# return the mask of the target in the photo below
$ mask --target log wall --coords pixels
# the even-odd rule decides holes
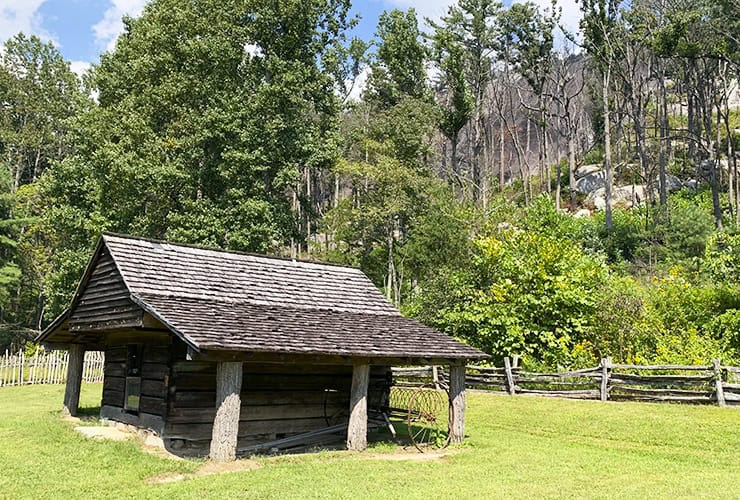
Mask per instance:
[[[349,414],[349,402],[352,373],[352,366],[244,363],[241,395],[241,405],[237,452],[258,444],[347,422]],[[201,456],[208,454],[216,408],[216,362],[179,360],[173,363],[166,423],[163,438],[168,449],[180,455]],[[387,404],[390,381],[390,369],[383,367],[374,367],[371,373],[368,407],[377,409]]]

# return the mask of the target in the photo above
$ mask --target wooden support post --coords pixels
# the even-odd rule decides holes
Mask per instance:
[[[509,357],[504,357],[504,366],[505,370],[506,380],[507,389],[510,395],[514,395],[516,390],[510,359]]]
[[[366,449],[367,445],[367,399],[369,380],[369,373],[370,369],[369,365],[354,365],[353,370],[350,403],[350,413],[347,438],[347,449],[354,451],[362,451]]]
[[[465,408],[466,404],[465,385],[465,377],[466,369],[465,365],[450,365],[449,386],[449,434],[451,443],[460,443],[463,441],[465,432]]]
[[[240,394],[242,383],[242,362],[219,362],[217,366],[217,391],[216,414],[214,420],[210,450],[210,459],[217,461],[230,461],[235,460],[236,454],[241,402]]]
[[[610,375],[611,363],[611,358],[602,358],[600,363],[601,371],[600,397],[601,401],[608,401],[608,387]]]
[[[716,396],[717,402],[719,406],[725,406],[726,404],[724,392],[721,367],[721,363],[719,359],[715,359],[713,362],[714,375],[716,392]]]
[[[69,354],[66,383],[63,407],[63,414],[69,416],[76,416],[78,412],[84,357],[85,349],[83,345],[77,344],[72,344],[69,349]]]

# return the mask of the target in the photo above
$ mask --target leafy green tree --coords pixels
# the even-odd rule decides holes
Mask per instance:
[[[378,42],[367,91],[367,99],[381,109],[398,104],[402,98],[412,98],[423,99],[428,97],[428,88],[426,84],[425,63],[427,59],[427,50],[421,42],[421,34],[414,9],[409,9],[405,12],[397,9],[383,13],[379,17],[376,35]]]
[[[11,175],[11,186],[14,190],[23,185],[34,181],[55,161],[62,159],[72,148],[67,139],[68,120],[89,104],[82,92],[78,78],[70,69],[69,64],[51,42],[45,43],[35,36],[28,37],[21,33],[6,41],[0,53],[0,92],[3,102],[0,111],[0,157]]]
[[[434,30],[432,37],[432,50],[433,58],[441,72],[438,84],[438,91],[441,95],[442,116],[440,122],[440,130],[450,142],[451,146],[450,158],[452,178],[462,187],[457,149],[461,130],[471,119],[474,107],[473,97],[466,76],[466,57],[465,48],[459,39],[454,36],[449,27],[433,24]]]
[[[113,52],[104,54],[93,75],[100,105],[77,121],[78,152],[53,170],[44,190],[60,207],[48,213],[47,227],[64,227],[51,237],[55,242],[72,241],[55,248],[55,272],[49,279],[61,293],[70,291],[68,278],[58,274],[64,270],[82,268],[80,257],[89,248],[91,237],[102,229],[242,250],[262,251],[281,249],[291,240],[304,247],[316,215],[314,180],[336,162],[339,102],[334,78],[345,30],[350,24],[347,0],[279,0],[274,2],[198,0],[184,3],[173,0],[156,0],[148,4],[140,18],[125,20],[125,30]],[[73,176],[80,176],[80,188],[67,189]]]

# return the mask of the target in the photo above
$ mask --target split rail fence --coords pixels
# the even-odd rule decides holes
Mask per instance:
[[[466,388],[515,395],[521,394],[526,395],[580,399],[627,401],[662,402],[740,406],[740,367],[723,366],[718,359],[708,366],[678,365],[642,365],[614,364],[608,359],[603,359],[597,367],[565,372],[547,373],[528,371],[517,366],[516,360],[505,358],[503,367],[468,365],[466,371]],[[398,386],[413,386],[444,383],[447,379],[446,367],[436,366],[414,368],[393,368],[394,384]]]
[[[26,356],[23,352],[12,355],[8,351],[0,357],[0,387],[39,384],[60,384],[66,382],[68,360],[69,356],[67,351],[57,351],[41,352],[37,351],[34,355]],[[104,353],[99,351],[90,351],[85,353],[83,368],[83,381],[88,382],[99,383],[103,382]]]

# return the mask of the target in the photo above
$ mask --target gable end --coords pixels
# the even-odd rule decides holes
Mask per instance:
[[[129,291],[108,249],[103,244],[97,259],[81,292],[78,299],[70,312],[69,321],[69,330],[75,332],[98,330],[106,330],[118,328],[141,327],[143,323],[143,310],[131,300]]]

